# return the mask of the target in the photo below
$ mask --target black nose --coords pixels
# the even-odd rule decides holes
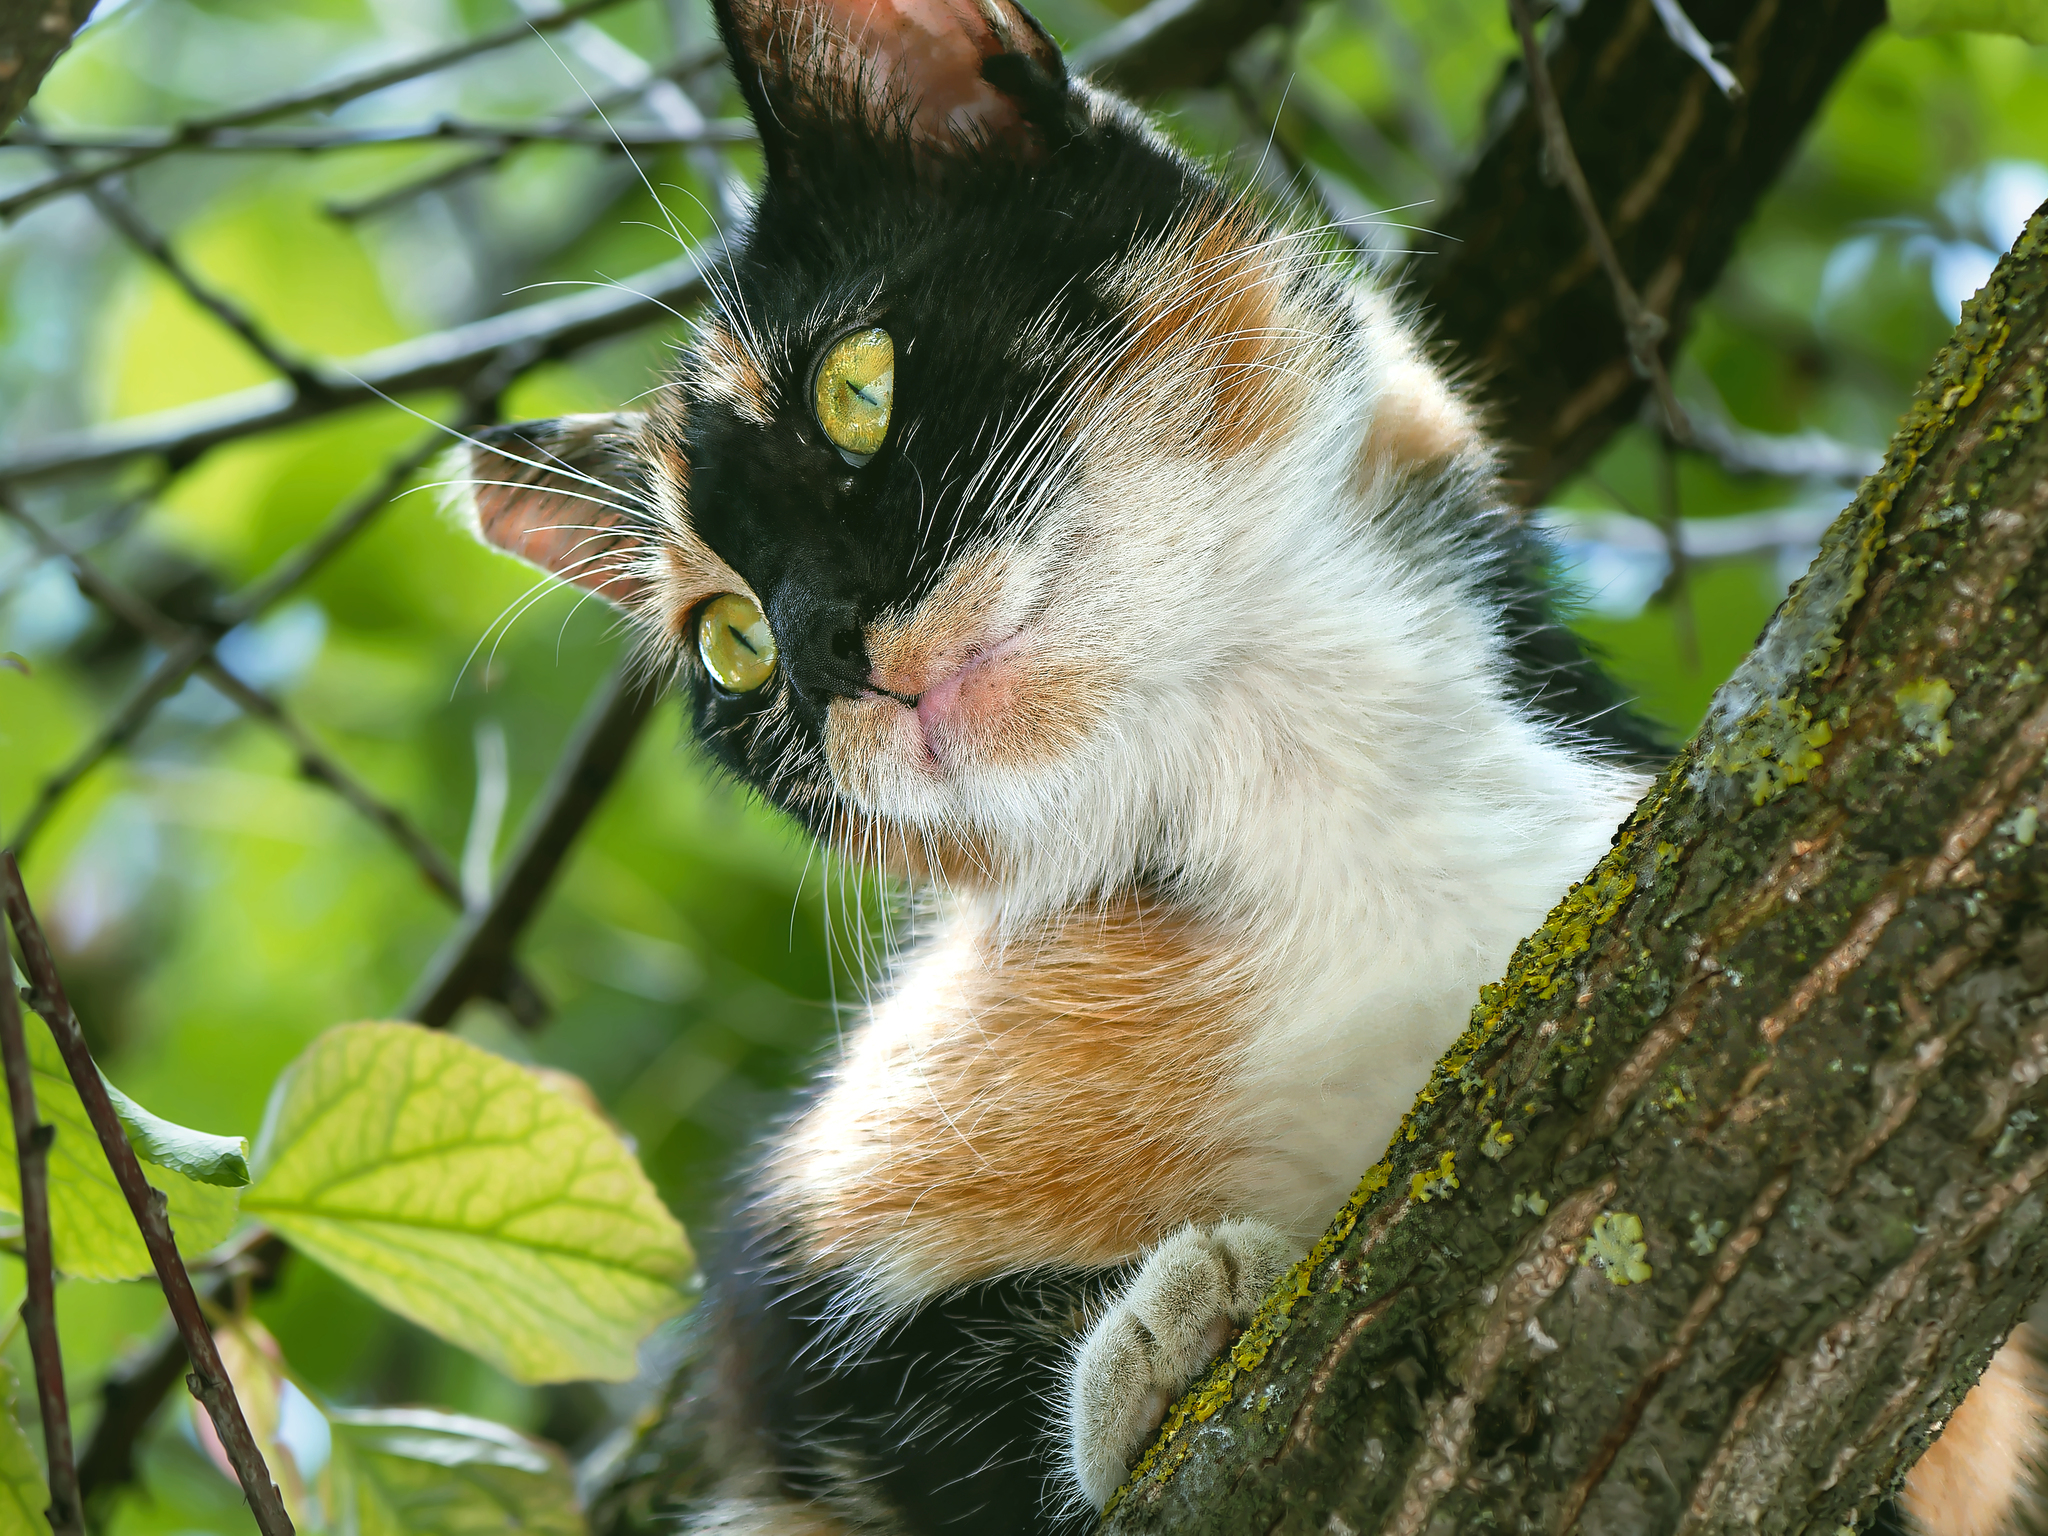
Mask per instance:
[[[871,669],[857,606],[849,599],[819,596],[809,583],[793,580],[784,582],[770,598],[768,615],[781,652],[781,663],[801,702],[821,716],[833,697],[857,697],[870,691],[868,680]]]

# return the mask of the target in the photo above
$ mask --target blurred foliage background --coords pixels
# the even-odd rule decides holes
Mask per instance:
[[[25,867],[102,1065],[156,1112],[208,1130],[254,1135],[276,1072],[331,1022],[390,1015],[454,921],[414,868],[210,685],[195,677],[69,795],[27,851]],[[704,771],[668,705],[574,853],[520,955],[555,1007],[537,1032],[472,1003],[455,1027],[495,1051],[575,1072],[590,1084],[687,1226],[704,1229],[743,1145],[832,1038],[836,1009],[856,994],[880,898],[825,866],[792,831]],[[1919,41],[1880,30],[1843,78],[1699,320],[1676,374],[1680,394],[1739,426],[1873,459],[1961,305],[2048,191],[2048,49],[1970,33]],[[500,151],[444,142],[291,153],[175,154],[127,177],[127,197],[197,276],[299,354],[341,358],[652,265],[715,228],[706,155],[550,141]],[[327,748],[473,870],[503,846],[623,643],[608,617],[474,546],[442,515],[425,472],[308,583],[222,644],[230,669],[287,702]],[[1499,0],[1318,0],[1293,32],[1250,49],[1229,88],[1175,97],[1167,115],[1190,144],[1322,199],[1376,257],[1393,263],[1474,150],[1513,37]],[[1629,430],[1548,509],[1585,604],[1577,620],[1659,720],[1688,732],[1846,496],[1839,476],[1733,477],[1700,455],[1666,465],[1653,433]],[[76,194],[41,203],[0,230],[0,457],[88,426],[204,400],[274,372]],[[423,431],[408,408],[380,403],[222,446],[175,470],[136,465],[23,489],[27,509],[174,617],[201,615],[303,540]],[[104,5],[35,101],[35,130],[51,135],[165,126],[399,59],[518,20],[506,0],[135,0]],[[650,65],[674,75],[709,117],[740,115],[701,0],[631,0],[584,22],[354,101],[317,121],[335,129],[548,119],[605,98],[621,131],[660,125],[629,89]],[[159,655],[0,518],[0,833],[6,833]],[[588,1447],[618,1403],[590,1388],[520,1388],[295,1258],[255,1307],[308,1387],[337,1404],[438,1402]],[[114,1526],[122,1533],[250,1530],[237,1490],[199,1453],[183,1409],[160,1416]],[[615,407],[650,387],[676,326],[605,343],[520,377],[502,403],[508,416]],[[161,1327],[156,1286],[68,1283],[59,1301],[80,1431],[90,1427],[94,1379]],[[1117,19],[1098,0],[1045,0],[1038,13],[1071,46]],[[51,173],[44,150],[0,145],[0,197]],[[1706,551],[1673,583],[1660,524],[1676,512]],[[20,1266],[0,1257],[0,1292],[19,1297]]]

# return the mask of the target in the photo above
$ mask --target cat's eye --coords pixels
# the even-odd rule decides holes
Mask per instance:
[[[727,594],[709,601],[700,612],[697,625],[698,649],[704,665],[718,685],[729,693],[742,694],[757,690],[773,675],[778,661],[775,639],[762,611],[752,599],[739,594]]]
[[[827,349],[817,367],[814,383],[814,405],[818,424],[830,442],[856,467],[867,462],[881,447],[889,427],[893,402],[895,349],[888,331],[871,327],[844,336]]]

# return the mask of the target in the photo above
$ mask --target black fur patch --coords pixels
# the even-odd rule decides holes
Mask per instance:
[[[1055,1473],[1059,1396],[1091,1302],[1120,1272],[1013,1275],[962,1287],[885,1326],[848,1318],[833,1305],[847,1283],[841,1274],[799,1280],[777,1256],[774,1240],[755,1238],[737,1247],[715,1271],[707,1301],[717,1338],[716,1399],[705,1407],[743,1432],[783,1496],[886,1521],[904,1533],[976,1532],[991,1536],[1061,1536],[1090,1529],[1094,1515],[1085,1509],[1063,1511]]]

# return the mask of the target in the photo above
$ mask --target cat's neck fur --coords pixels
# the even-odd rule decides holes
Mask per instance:
[[[1139,657],[1129,685],[1169,691],[1165,701],[1090,750],[1114,754],[1114,766],[1066,778],[1069,793],[1030,796],[997,880],[970,902],[979,919],[1012,933],[1138,887],[1222,922],[1289,970],[1355,966],[1357,944],[1463,948],[1493,972],[1569,882],[1589,870],[1642,783],[1513,698],[1498,615],[1488,611],[1469,559],[1446,558],[1434,545],[1435,499],[1466,496],[1487,471],[1477,439],[1421,473],[1378,463],[1386,435],[1414,405],[1398,351],[1373,388],[1332,389],[1280,452],[1200,485],[1099,487],[1095,502],[1151,509],[1087,531],[1098,545],[1136,523],[1136,536],[1096,557],[1105,571],[1173,546],[1176,561],[1229,562],[1231,581],[1184,583],[1196,604],[1232,594],[1223,611],[1177,612],[1170,592],[1152,592],[1128,620],[1145,645],[1172,646],[1172,664],[1155,680]],[[1388,351],[1373,311],[1356,339],[1362,372]],[[1201,669],[1188,666],[1190,646],[1204,649]]]

